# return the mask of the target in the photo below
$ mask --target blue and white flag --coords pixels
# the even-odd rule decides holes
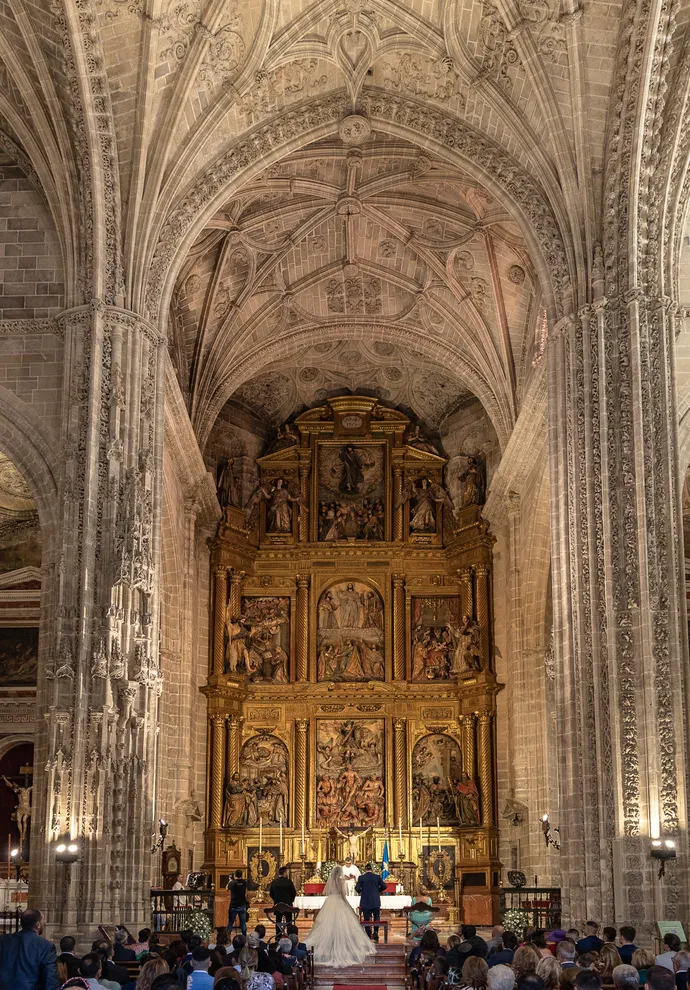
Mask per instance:
[[[381,878],[385,881],[389,875],[389,868],[388,870],[389,860],[388,842],[386,838],[384,844],[382,860],[382,867]]]

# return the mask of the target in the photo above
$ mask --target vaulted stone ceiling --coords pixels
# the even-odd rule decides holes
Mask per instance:
[[[366,132],[321,142],[266,169],[218,211],[195,242],[181,271],[173,301],[177,368],[194,411],[214,393],[245,402],[272,424],[338,390],[368,389],[387,401],[406,406],[433,429],[463,402],[478,394],[507,436],[518,410],[521,391],[543,344],[537,331],[544,319],[535,270],[517,224],[489,193],[454,167],[423,154],[417,146]],[[244,381],[243,366],[252,354],[251,375]],[[276,348],[276,339],[290,338]]]

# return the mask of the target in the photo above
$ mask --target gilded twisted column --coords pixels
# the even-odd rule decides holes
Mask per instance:
[[[493,802],[493,773],[492,750],[492,715],[488,713],[483,713],[478,716],[478,772],[482,805],[482,826],[490,826],[494,825]]]
[[[242,724],[244,720],[242,716],[232,714],[227,717],[227,747],[226,770],[228,780],[233,773],[239,770],[239,765],[241,742],[241,732]]]
[[[300,460],[299,465],[300,496],[299,517],[299,540],[302,542],[309,542],[309,485],[311,452],[308,450],[300,450],[299,455]]]
[[[224,785],[225,725],[225,716],[221,714],[215,714],[210,718],[211,742],[211,770],[210,793],[210,828],[215,829],[221,828]]]
[[[296,736],[295,741],[295,829],[301,830],[302,826],[307,826],[307,750],[309,719],[295,719]]]
[[[393,526],[393,539],[400,542],[403,538],[403,507],[401,503],[403,470],[401,465],[393,465],[393,503],[394,507]]]
[[[476,618],[480,628],[481,638],[482,670],[488,669],[490,665],[489,649],[490,639],[489,579],[489,565],[480,564],[475,566],[477,614]]]
[[[472,583],[472,572],[470,567],[457,570],[460,586],[461,615],[466,616],[473,617],[474,613],[473,606]]]
[[[406,798],[406,779],[407,775],[406,744],[406,719],[396,717],[393,721],[394,735],[394,825],[396,829],[401,822],[407,827]]]
[[[235,621],[240,618],[241,610],[241,591],[243,579],[245,575],[244,571],[236,571],[232,570],[230,582],[229,607],[229,614],[231,619]]]
[[[296,641],[296,681],[308,681],[308,611],[309,577],[298,575],[296,579],[297,587],[297,618]]]
[[[215,593],[214,616],[213,655],[213,674],[220,674],[224,673],[224,638],[227,596],[227,567],[216,567],[215,572]]]
[[[463,768],[465,772],[471,779],[475,779],[476,743],[475,730],[476,716],[473,714],[467,714],[459,717],[459,722],[461,726],[463,742],[462,748],[463,758]]]
[[[406,676],[406,623],[405,600],[405,579],[403,575],[393,574],[393,620],[394,624],[393,635],[393,679],[398,680],[404,680]]]

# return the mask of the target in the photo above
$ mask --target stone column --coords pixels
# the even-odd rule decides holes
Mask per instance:
[[[226,717],[221,714],[215,714],[210,717],[211,749],[210,800],[209,827],[216,830],[221,827],[225,774],[225,725]]]
[[[406,620],[405,597],[405,580],[404,575],[394,574],[392,579],[393,587],[393,680],[405,680],[406,676]]]
[[[227,583],[227,568],[223,566],[215,568],[214,609],[213,656],[213,674],[223,674],[225,666],[224,645],[226,610],[228,604]]]
[[[482,825],[485,827],[494,825],[493,796],[492,728],[492,716],[488,713],[481,713],[478,717],[478,772],[481,801]]]
[[[397,830],[399,822],[406,828],[408,824],[407,805],[407,789],[406,785],[407,777],[406,719],[396,717],[393,721],[394,735],[394,825]]]
[[[469,567],[458,570],[458,575],[460,590],[461,613],[470,617],[474,617],[473,595],[472,584],[472,571]]]
[[[244,717],[232,714],[227,717],[227,746],[226,769],[226,775],[228,779],[239,769],[241,745],[241,733]]]
[[[307,814],[307,773],[308,751],[308,737],[309,719],[295,719],[295,829],[301,833],[302,826],[308,827]]]
[[[490,600],[489,577],[490,569],[488,565],[480,564],[474,567],[476,587],[476,618],[480,627],[481,639],[482,669],[486,670],[491,666],[490,649]]]
[[[117,917],[127,924],[140,925],[150,914],[151,836],[153,832],[158,706],[162,683],[159,661],[159,601],[162,456],[166,343],[151,324],[132,313],[99,303],[64,313],[58,320],[64,335],[61,502],[55,544],[60,563],[52,653],[39,674],[33,821],[35,836],[44,838],[32,846],[32,901],[40,902],[51,922],[66,931],[89,931],[105,917]],[[54,861],[56,840],[76,840],[81,852],[66,884],[64,868]]]
[[[627,280],[632,269],[615,258],[594,277],[593,304],[563,319],[550,334],[548,352],[554,626],[558,709],[561,864],[565,917],[622,917],[639,929],[651,928],[656,917],[685,917],[690,909],[687,880],[688,748],[683,709],[688,693],[682,538],[679,534],[679,476],[674,366],[676,319],[664,297],[646,297],[639,287],[616,286],[616,273],[622,269]],[[679,859],[666,865],[664,881],[658,882],[649,843],[658,836],[676,840]]]
[[[463,743],[462,744],[463,768],[466,774],[472,779],[476,779],[476,744],[475,729],[476,717],[473,713],[459,716],[459,722],[461,727]]]
[[[302,682],[309,680],[308,659],[309,627],[308,617],[309,613],[309,577],[298,575],[296,579],[297,587],[297,608],[296,651],[296,680]]]

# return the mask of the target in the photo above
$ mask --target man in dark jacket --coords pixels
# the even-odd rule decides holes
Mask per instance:
[[[289,877],[287,867],[280,866],[277,877],[273,880],[269,889],[269,896],[272,898],[274,905],[282,903],[292,906],[297,895],[297,892],[293,882]],[[280,935],[282,928],[282,922],[291,923],[293,916],[291,912],[276,912],[275,916],[276,928],[276,933]]]
[[[246,936],[247,896],[247,882],[243,879],[241,870],[236,870],[233,878],[229,881],[228,886],[231,895],[229,912],[228,929],[231,933],[234,924],[235,918],[239,918],[242,935]]]
[[[118,929],[115,933],[113,939],[113,958],[115,962],[135,961],[136,955],[132,949],[127,946],[128,934],[124,929]]]
[[[365,922],[380,921],[381,893],[386,891],[386,885],[380,876],[373,872],[372,863],[367,863],[365,873],[360,876],[355,886],[355,890],[360,896],[360,908]],[[367,933],[374,942],[379,940],[379,930],[378,925],[367,925]]]
[[[30,909],[21,914],[21,931],[0,938],[0,990],[58,990],[59,984],[58,979],[55,946],[41,936],[44,920],[41,911]]]
[[[132,981],[126,968],[115,963],[110,959],[111,949],[110,944],[106,941],[100,940],[94,946],[94,950],[100,955],[102,962],[102,978],[114,982],[118,983],[123,986]]]

